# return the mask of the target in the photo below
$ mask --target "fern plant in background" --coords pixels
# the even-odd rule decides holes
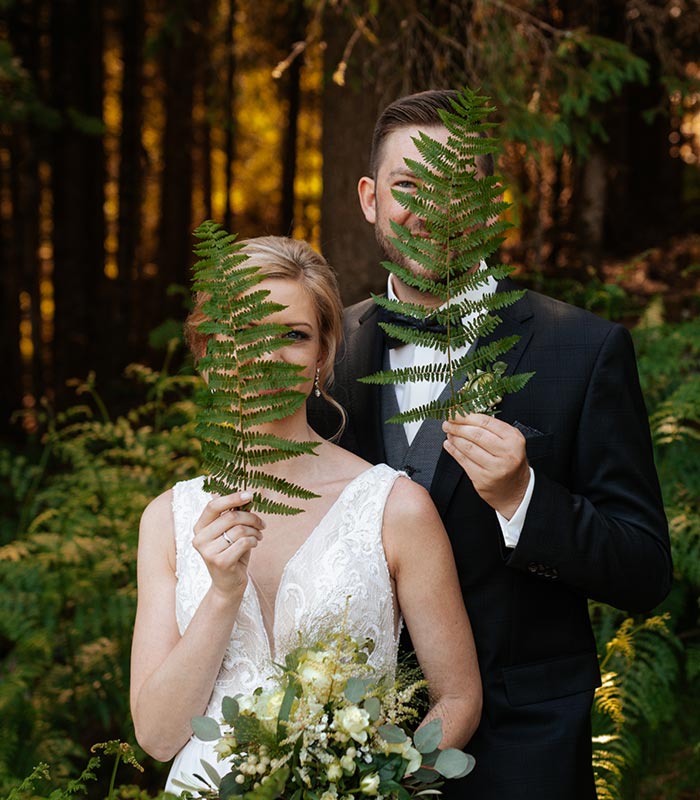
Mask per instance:
[[[270,489],[292,498],[311,499],[314,494],[287,480],[264,471],[265,465],[313,452],[318,443],[291,441],[254,429],[258,425],[287,417],[304,405],[307,396],[297,389],[303,368],[298,365],[264,358],[270,353],[289,344],[285,336],[290,331],[286,326],[270,322],[267,318],[285,307],[267,300],[268,291],[255,288],[264,278],[256,267],[248,265],[240,244],[217,223],[206,221],[196,229],[195,235],[200,241],[194,250],[199,259],[194,268],[194,290],[208,296],[201,310],[208,318],[197,327],[201,333],[209,335],[206,354],[198,364],[206,379],[207,387],[202,393],[196,431],[201,439],[207,491],[225,494],[239,490]],[[252,508],[278,514],[298,513],[299,509],[263,496],[254,490]]]
[[[668,627],[669,618],[667,614],[662,616],[652,616],[638,622],[629,617],[623,619],[600,653],[602,684],[595,694],[592,719],[593,729],[593,762],[598,800],[624,800],[626,778],[641,764],[643,738],[652,730],[660,729],[673,718],[681,648],[680,643]],[[621,612],[599,604],[592,604],[593,615],[599,626],[609,624],[613,618],[619,619]]]
[[[484,286],[491,279],[505,278],[511,270],[503,265],[487,266],[482,263],[497,250],[510,223],[497,217],[509,206],[502,200],[503,184],[499,176],[477,176],[477,157],[493,154],[499,141],[486,135],[486,119],[493,110],[486,99],[465,87],[450,112],[438,112],[449,134],[445,145],[423,133],[414,141],[423,161],[406,159],[406,165],[416,175],[417,187],[414,193],[391,190],[398,203],[423,220],[428,234],[425,238],[392,221],[393,243],[399,252],[425,270],[418,276],[407,267],[388,261],[382,265],[406,284],[443,300],[443,305],[436,311],[414,304],[377,296],[374,301],[382,308],[409,318],[409,325],[379,322],[387,334],[399,341],[436,348],[446,355],[441,364],[379,372],[362,379],[366,383],[387,384],[429,381],[450,385],[450,397],[399,414],[389,421],[399,423],[416,421],[429,417],[441,419],[475,411],[489,412],[505,394],[520,391],[532,374],[505,375],[506,365],[498,359],[510,350],[518,340],[517,336],[492,339],[500,320],[495,312],[514,303],[523,295],[520,291],[486,292],[477,299],[464,294]],[[430,323],[427,330],[411,327],[410,319]],[[480,340],[483,344],[465,353],[464,346]]]
[[[116,739],[134,742],[128,696],[129,655],[136,601],[136,551],[140,514],[151,499],[176,482],[200,474],[200,449],[194,434],[195,403],[191,400],[196,379],[192,374],[169,375],[142,365],[128,371],[146,394],[144,403],[115,418],[98,394],[94,376],[76,386],[80,403],[56,415],[47,407],[38,422],[43,448],[34,461],[0,449],[0,473],[4,499],[0,562],[0,798],[7,794],[41,762],[50,764],[52,780],[61,785],[85,763],[88,750],[95,742]],[[140,780],[158,788],[164,781],[163,769],[152,763]],[[39,797],[36,789],[26,796]]]

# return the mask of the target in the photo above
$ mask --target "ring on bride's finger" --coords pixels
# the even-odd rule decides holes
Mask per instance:
[[[232,545],[234,543],[233,542],[229,537],[227,534],[227,532],[223,532],[222,536],[228,544],[228,545]]]

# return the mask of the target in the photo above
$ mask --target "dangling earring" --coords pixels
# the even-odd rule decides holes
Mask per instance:
[[[317,368],[314,380],[313,391],[314,395],[318,398],[321,396],[320,381],[320,368]]]

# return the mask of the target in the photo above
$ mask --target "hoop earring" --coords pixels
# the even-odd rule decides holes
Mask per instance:
[[[321,395],[320,382],[320,368],[317,368],[316,370],[313,387],[313,392],[318,399]]]

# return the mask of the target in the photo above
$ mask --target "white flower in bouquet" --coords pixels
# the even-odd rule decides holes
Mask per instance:
[[[380,777],[376,772],[364,776],[360,781],[359,790],[367,795],[379,795]]]
[[[370,726],[370,717],[368,712],[355,705],[352,705],[345,708],[340,708],[335,712],[332,727],[341,733],[341,739],[343,734],[347,734],[356,742],[363,744],[368,740],[368,730]]]
[[[297,671],[298,676],[303,689],[318,697],[327,697],[336,678],[335,665],[332,660],[331,654],[319,651],[308,651],[301,657]]]

